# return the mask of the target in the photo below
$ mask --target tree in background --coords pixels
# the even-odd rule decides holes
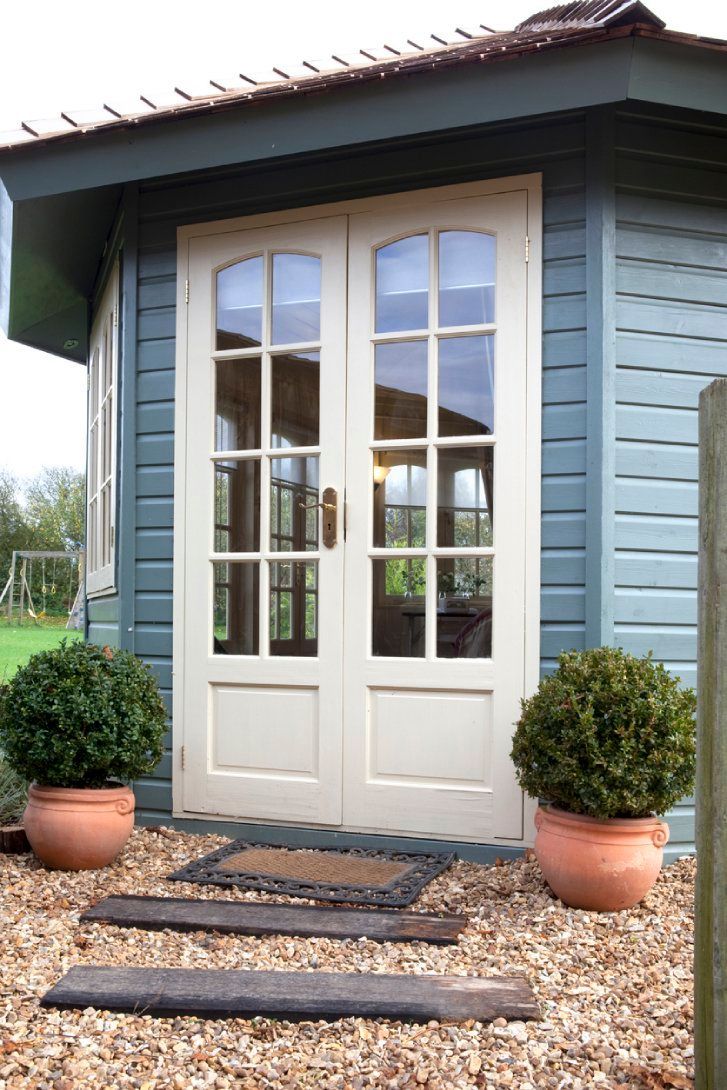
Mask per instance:
[[[0,469],[0,592],[10,571],[13,550],[44,550],[64,552],[82,547],[85,537],[85,475],[68,467],[45,467],[32,479],[22,483],[8,471]],[[77,566],[64,559],[49,561],[28,561],[27,575],[36,609],[62,615],[70,609],[77,586]]]
[[[6,470],[0,469],[0,590],[1,590],[10,567],[13,550],[28,548],[28,544],[30,532],[19,497],[20,493],[19,483],[15,477]]]
[[[46,467],[26,485],[25,517],[31,532],[32,543],[29,548],[55,550],[77,549],[83,542],[85,535],[85,475],[68,467]]]

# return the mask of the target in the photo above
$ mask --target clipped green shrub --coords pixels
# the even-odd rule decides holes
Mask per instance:
[[[542,680],[534,696],[522,702],[522,713],[515,732],[512,753],[519,785],[533,797],[544,799],[562,809],[600,819],[662,814],[693,788],[695,769],[695,691],[679,688],[677,680],[649,656],[640,659],[615,648],[603,647],[560,655],[556,672]]]
[[[166,715],[152,671],[129,652],[64,640],[57,648],[34,655],[0,693],[0,747],[8,763],[20,777],[43,786],[102,787],[110,780],[126,782],[152,770],[161,758]]]

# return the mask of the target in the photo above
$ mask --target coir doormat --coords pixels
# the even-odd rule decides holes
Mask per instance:
[[[309,849],[251,843],[243,840],[237,840],[167,876],[170,880],[235,887],[324,901],[394,907],[409,906],[428,882],[449,867],[456,857],[453,853],[413,853],[355,848],[331,848]]]

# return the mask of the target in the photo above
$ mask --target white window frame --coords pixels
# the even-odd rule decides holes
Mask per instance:
[[[86,554],[87,562],[87,595],[91,597],[115,590],[115,547],[116,525],[118,385],[119,315],[119,269],[117,260],[110,274],[92,325],[88,361],[87,488]]]

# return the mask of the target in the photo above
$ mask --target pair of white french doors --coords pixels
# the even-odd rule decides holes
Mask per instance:
[[[187,229],[179,244],[186,299],[180,321],[175,599],[175,715],[182,719],[183,771],[174,806],[178,812],[269,822],[493,842],[523,839],[523,802],[509,759],[510,739],[526,683],[528,544],[527,281],[528,190],[482,193],[454,186],[408,199],[400,197],[220,225]]]

